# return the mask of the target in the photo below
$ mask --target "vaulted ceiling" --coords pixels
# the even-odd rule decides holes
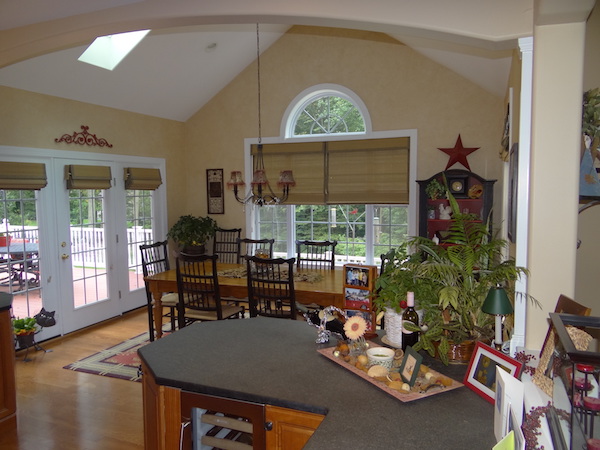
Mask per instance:
[[[52,0],[0,0],[0,85],[7,86],[184,122],[256,58],[256,22],[260,23],[261,51],[265,50],[294,24],[352,28],[384,32],[464,76],[498,96],[505,96],[511,52],[516,47],[518,37],[531,36],[533,25],[533,0],[373,0],[369,2],[341,0],[293,2],[277,0],[265,0],[249,3],[245,0],[216,1],[178,0]],[[132,30],[151,27],[151,32],[112,73],[77,61],[78,57],[95,36]]]

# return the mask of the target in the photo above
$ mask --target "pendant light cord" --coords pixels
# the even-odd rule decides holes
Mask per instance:
[[[258,142],[259,146],[262,142],[261,121],[261,88],[260,65],[260,52],[259,29],[259,25],[257,22],[256,27],[256,31],[257,53],[257,81],[258,103],[257,101],[258,109]]]

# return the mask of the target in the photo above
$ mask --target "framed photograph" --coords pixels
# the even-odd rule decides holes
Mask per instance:
[[[224,214],[224,192],[223,173],[223,169],[206,169],[207,177],[207,196],[208,214]]]
[[[360,309],[366,311],[370,309],[370,296],[371,292],[369,290],[346,287],[345,290],[345,307],[352,309]]]
[[[352,286],[363,287],[369,287],[370,280],[370,267],[353,266],[345,265],[346,273],[346,285]]]
[[[522,369],[523,363],[514,359],[491,347],[480,342],[477,343],[467,371],[462,383],[494,405],[495,400],[496,382],[496,366],[504,370],[516,378],[518,378]]]
[[[411,388],[413,387],[418,375],[420,366],[422,362],[423,357],[415,351],[413,349],[411,346],[407,346],[406,348],[404,357],[399,370],[400,374],[405,382],[409,384]]]

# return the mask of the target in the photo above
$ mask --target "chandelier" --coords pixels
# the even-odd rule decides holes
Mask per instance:
[[[253,158],[253,175],[250,191],[244,196],[240,198],[240,190],[242,190],[242,196],[245,184],[241,171],[232,171],[230,179],[227,183],[228,188],[232,188],[237,201],[243,204],[250,203],[260,206],[267,205],[274,205],[282,203],[286,201],[288,197],[290,188],[296,184],[291,170],[281,170],[277,185],[282,191],[282,195],[276,195],[273,191],[267,177],[264,165],[262,140],[261,133],[261,98],[260,57],[259,24],[256,24],[257,57],[258,114],[258,140],[257,151]]]

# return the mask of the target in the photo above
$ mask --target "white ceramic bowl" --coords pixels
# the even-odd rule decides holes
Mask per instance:
[[[378,365],[384,366],[389,369],[392,367],[393,359],[395,354],[395,350],[385,347],[374,347],[368,349],[366,353],[368,358],[369,366]]]

